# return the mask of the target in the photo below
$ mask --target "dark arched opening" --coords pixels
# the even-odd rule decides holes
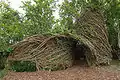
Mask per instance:
[[[87,65],[86,57],[85,54],[86,56],[86,51],[87,47],[83,44],[82,43],[80,44],[76,43],[73,47],[72,50],[73,64],[74,65]]]

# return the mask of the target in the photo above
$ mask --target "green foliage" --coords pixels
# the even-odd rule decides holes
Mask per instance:
[[[54,6],[50,4],[54,4],[54,0],[33,0],[33,2],[29,1],[23,2],[24,7],[23,5],[22,7],[25,11],[25,17],[24,24],[25,22],[24,26],[25,32],[29,35],[37,34],[41,34],[50,32],[50,30],[51,30],[54,23],[54,19],[52,7]]]
[[[17,42],[18,41],[22,40],[23,36],[22,30],[21,21],[19,14],[19,13],[11,8],[10,7],[9,5],[3,2],[0,2],[0,44],[1,48],[0,46],[0,51],[3,51],[8,48],[8,46],[12,44]]]
[[[1,70],[0,71],[0,80],[6,75],[7,75],[7,70],[5,69]]]
[[[5,67],[5,65],[6,57],[4,57],[0,55],[0,70],[4,69]]]
[[[0,69],[4,69],[5,67],[6,61],[9,54],[12,53],[13,49],[11,48],[7,48],[9,49],[2,51],[4,52],[0,52]]]
[[[36,71],[36,64],[32,62],[28,61],[17,61],[13,62],[13,63],[11,67],[12,70],[18,72],[31,72]]]
[[[60,21],[62,20],[56,20],[56,22],[51,30],[52,31],[48,34],[56,35],[57,34],[66,34],[70,32],[71,31],[67,29],[69,28],[65,26],[66,25],[60,24]]]
[[[59,11],[60,15],[60,18],[61,16],[60,21],[61,19],[60,24],[65,26],[65,28],[68,28],[66,29],[71,30],[73,27],[74,23],[74,19],[81,14],[79,12],[80,8],[80,4],[78,9],[78,4],[75,4],[79,1],[75,0],[71,2],[67,1],[69,0],[64,0],[66,1],[64,2],[63,3],[60,7],[60,13]]]
[[[118,46],[118,40],[119,40],[118,36],[120,29],[120,1],[118,0],[111,0],[111,3],[110,1],[108,5],[107,3],[107,6],[105,10],[107,10],[105,12],[107,19],[106,21],[107,23],[109,35],[109,40],[111,44],[111,45],[113,48],[117,48]]]

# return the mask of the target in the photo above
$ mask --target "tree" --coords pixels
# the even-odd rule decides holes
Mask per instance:
[[[23,39],[23,35],[21,23],[21,19],[18,12],[11,8],[10,8],[9,4],[8,4],[4,2],[0,2],[0,47],[1,45],[0,50],[1,51],[5,50],[8,46],[17,42],[18,41],[22,40]]]
[[[120,40],[119,35],[120,31],[119,33],[120,29],[120,14],[119,16],[120,12],[120,0],[110,0],[106,6],[105,10],[107,10],[105,12],[107,20],[106,20],[108,28],[109,36],[109,40],[111,44],[111,47],[112,45],[113,49],[116,49],[120,43],[119,42],[119,38]]]
[[[52,28],[54,24],[53,8],[54,0],[33,0],[33,2],[29,1],[23,2],[23,6],[21,7],[25,10],[25,14],[24,19],[25,17],[24,23],[24,27],[25,31],[27,34],[27,35],[42,34],[50,32],[50,31]]]

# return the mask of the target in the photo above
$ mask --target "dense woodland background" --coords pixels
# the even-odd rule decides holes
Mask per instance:
[[[10,6],[9,2],[0,2],[0,53],[1,51],[0,57],[7,56],[12,50],[9,46],[18,42],[24,39],[25,37],[37,34],[52,34],[50,35],[63,34],[68,33],[75,34],[74,28],[75,26],[75,22],[76,22],[87,7],[90,8],[101,10],[104,16],[104,20],[105,20],[108,32],[109,42],[112,48],[113,52],[117,54],[120,48],[120,0],[63,0],[65,1],[61,4],[63,5],[56,4],[57,0],[33,0],[32,2],[30,1],[26,1],[22,2],[23,4],[24,5],[20,7],[26,12],[23,14],[21,14],[17,11],[10,7]],[[60,17],[59,19],[55,19],[55,17],[53,14],[53,13],[58,7],[59,9],[59,13]]]

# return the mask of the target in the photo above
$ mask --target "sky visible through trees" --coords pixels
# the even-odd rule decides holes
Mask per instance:
[[[10,2],[10,6],[16,10],[17,10],[21,13],[24,14],[25,13],[23,9],[19,7],[22,6],[22,2],[20,1],[31,1],[29,0],[2,0],[0,1],[5,1],[6,3],[6,1]],[[56,10],[53,14],[57,20],[58,18],[59,20],[60,15],[59,17],[59,8],[57,9]],[[63,4],[61,3],[65,0],[57,0],[57,4]]]

